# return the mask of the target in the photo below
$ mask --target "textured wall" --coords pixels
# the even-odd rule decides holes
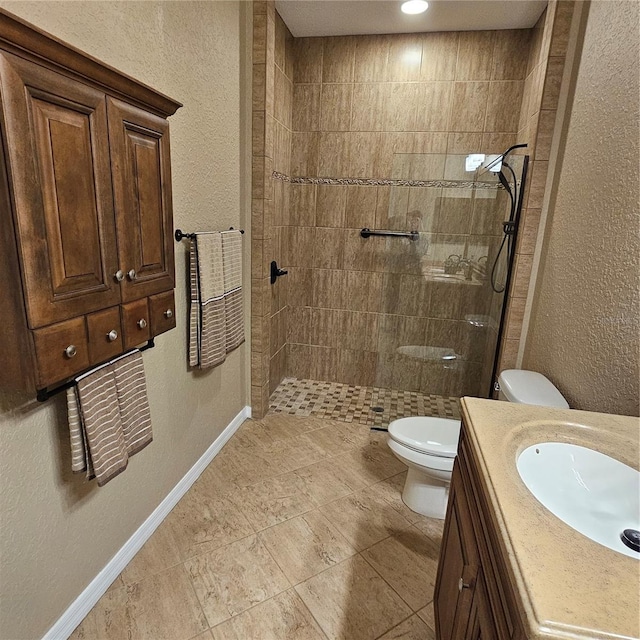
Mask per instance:
[[[640,251],[638,152],[639,148],[639,45],[638,38],[639,6],[636,2],[596,1],[591,4],[555,208],[548,233],[523,366],[546,373],[567,398],[572,408],[637,415],[639,411],[639,328],[638,259]]]
[[[1,588],[0,638],[15,640],[40,638],[174,486],[245,404],[246,345],[231,353],[223,365],[205,374],[188,373],[185,355],[186,335],[185,246],[176,250],[178,328],[158,338],[156,348],[144,354],[155,442],[132,459],[126,472],[101,489],[70,473],[68,432],[62,396],[43,405],[25,397],[0,395],[0,469],[2,489],[0,501]],[[175,225],[184,229],[218,229],[242,224],[243,121],[241,115],[246,90],[241,69],[244,52],[243,6],[240,2],[2,2],[1,6],[185,104],[171,120],[172,169]]]

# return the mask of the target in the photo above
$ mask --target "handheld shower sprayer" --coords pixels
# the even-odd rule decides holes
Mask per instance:
[[[482,168],[486,171],[490,171],[494,167],[500,163],[497,170],[498,178],[510,198],[510,210],[509,219],[503,223],[503,238],[500,246],[495,258],[491,272],[491,285],[494,292],[499,293],[503,293],[506,287],[506,282],[499,285],[496,282],[496,272],[498,263],[506,242],[507,246],[507,253],[506,258],[508,263],[511,258],[513,247],[513,242],[516,226],[516,218],[519,205],[521,201],[521,194],[519,189],[516,175],[512,167],[507,161],[507,156],[514,150],[520,148],[526,148],[528,144],[518,144],[510,147],[486,166]],[[503,170],[503,168],[509,169],[513,183],[513,189]]]

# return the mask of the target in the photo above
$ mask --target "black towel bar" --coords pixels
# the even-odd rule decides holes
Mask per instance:
[[[372,230],[368,228],[363,228],[360,232],[361,238],[368,238],[371,236],[373,236],[405,237],[415,241],[419,238],[419,233],[416,231],[404,232],[400,231],[380,230]]]
[[[195,238],[196,234],[194,233],[188,233],[184,232],[180,229],[176,229],[174,235],[176,241],[179,242],[186,238],[191,239]],[[242,228],[239,233],[243,234],[246,232]],[[230,226],[229,231],[234,230],[234,228]]]

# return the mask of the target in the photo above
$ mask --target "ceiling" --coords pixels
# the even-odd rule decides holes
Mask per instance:
[[[407,15],[400,11],[401,0],[275,0],[277,10],[295,37],[325,36],[442,31],[483,30],[528,28],[533,27],[547,4],[547,0],[429,0],[429,7],[425,14]]]

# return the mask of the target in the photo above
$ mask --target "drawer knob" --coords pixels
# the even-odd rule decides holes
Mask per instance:
[[[138,327],[141,329],[145,329],[147,326],[147,321],[143,318],[137,322]]]
[[[115,341],[118,337],[118,332],[114,329],[115,330],[111,330],[107,335],[107,339],[111,342]]]
[[[173,313],[172,309],[168,308],[164,313],[165,318],[169,319],[173,317]]]
[[[67,358],[73,358],[77,353],[77,349],[75,345],[69,345],[64,351]]]
[[[460,578],[458,584],[458,589],[460,593],[461,591],[462,593],[463,589],[468,589],[472,586],[471,585],[464,582],[463,578]]]
[[[137,276],[136,270],[132,269],[128,271],[127,275],[130,281],[132,281],[136,280]]]
[[[118,270],[114,275],[114,279],[118,282],[122,282],[123,281],[125,276],[123,271],[122,270]]]

